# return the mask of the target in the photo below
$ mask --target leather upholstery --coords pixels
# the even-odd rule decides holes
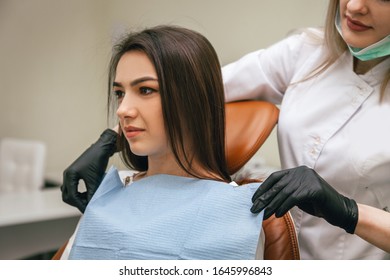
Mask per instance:
[[[265,235],[264,255],[264,259],[269,260],[300,260],[300,255],[297,238],[293,221],[291,216],[289,212],[282,217],[277,219],[274,215],[268,219],[263,221],[263,228]]]
[[[277,123],[279,110],[274,104],[262,101],[239,101],[241,102],[226,103],[226,145],[227,163],[230,174],[233,174],[239,170],[244,164],[248,162],[266,140]]]

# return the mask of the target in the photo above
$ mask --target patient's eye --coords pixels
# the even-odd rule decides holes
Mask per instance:
[[[113,93],[117,100],[119,100],[123,98],[125,94],[126,93],[120,90],[114,90]]]
[[[140,87],[140,89],[139,90],[142,95],[149,95],[155,92],[158,92],[155,89],[147,87]]]

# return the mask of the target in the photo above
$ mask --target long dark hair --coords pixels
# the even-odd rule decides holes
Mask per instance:
[[[116,45],[110,62],[109,77],[109,106],[112,99],[112,87],[116,72],[116,68],[120,59],[124,53],[135,50],[144,52],[149,58],[153,64],[157,73],[162,103],[163,117],[169,143],[176,159],[180,166],[188,173],[196,177],[201,177],[190,167],[194,159],[207,171],[218,176],[224,180],[231,181],[227,169],[225,153],[225,126],[224,93],[220,63],[213,47],[205,37],[197,32],[185,28],[174,26],[158,26],[127,35]],[[140,171],[144,171],[148,169],[147,157],[133,154],[124,136],[120,135],[118,142],[122,159],[128,167]],[[191,147],[191,155],[185,148],[188,140]]]

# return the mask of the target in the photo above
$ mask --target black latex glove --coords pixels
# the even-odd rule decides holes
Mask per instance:
[[[302,210],[317,217],[323,218],[329,223],[344,229],[349,233],[354,233],[358,218],[358,209],[355,201],[340,194],[333,188],[312,169],[305,166],[275,172],[268,177],[255,193],[252,199],[253,205],[251,209],[252,213],[257,213],[261,211],[265,208],[264,219],[268,218],[275,213],[276,217],[281,217],[294,206],[298,206]]]
[[[116,151],[116,145],[117,133],[110,129],[106,129],[101,135],[97,142],[93,144],[66,169],[63,174],[63,184],[61,187],[63,201],[78,208],[83,214],[86,207],[102,180],[108,164],[109,159]],[[80,193],[78,189],[79,180],[84,180],[86,187],[86,192]]]

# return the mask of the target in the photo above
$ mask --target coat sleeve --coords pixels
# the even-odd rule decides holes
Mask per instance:
[[[280,104],[284,93],[290,84],[296,70],[299,59],[302,55],[302,46],[307,36],[303,33],[290,36],[266,49],[255,51],[244,56],[240,59],[223,67],[222,71],[225,90],[225,98],[227,102],[242,100],[251,100],[256,99],[268,101],[276,104]]]

